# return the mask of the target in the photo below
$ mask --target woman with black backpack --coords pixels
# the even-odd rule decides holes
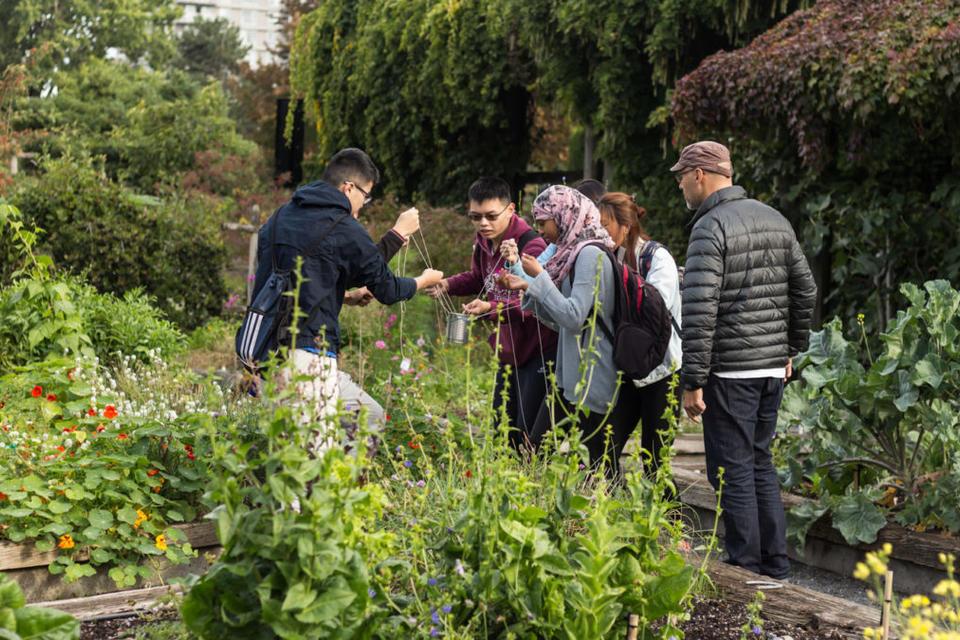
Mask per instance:
[[[523,255],[521,259],[525,272],[534,279],[530,283],[515,275],[504,275],[502,285],[512,289],[525,290],[523,309],[531,311],[545,324],[559,332],[556,372],[559,399],[555,402],[547,397],[534,424],[530,445],[536,451],[547,431],[567,418],[575,415],[590,455],[591,464],[596,468],[608,459],[608,474],[615,475],[618,469],[618,456],[632,429],[623,433],[611,419],[617,401],[618,371],[614,363],[612,339],[598,325],[613,326],[615,288],[613,263],[605,254],[615,248],[615,244],[601,224],[599,212],[591,200],[576,190],[565,186],[551,186],[538,196],[533,204],[533,213],[542,236],[557,246],[556,254],[542,267],[532,256]],[[589,326],[596,305],[596,322],[591,330]],[[608,437],[607,426],[612,427],[613,433]]]
[[[669,251],[646,234],[641,222],[646,213],[645,209],[637,205],[632,196],[625,193],[613,192],[604,195],[599,201],[599,210],[602,224],[617,245],[617,255],[623,262],[639,272],[644,279],[658,290],[671,315],[672,330],[666,354],[662,363],[643,379],[624,381],[621,388],[621,398],[617,405],[614,421],[623,424],[641,424],[641,448],[652,456],[647,471],[652,474],[657,469],[662,441],[659,432],[668,428],[664,416],[667,406],[670,380],[673,373],[679,369],[681,362],[681,298],[677,265]]]

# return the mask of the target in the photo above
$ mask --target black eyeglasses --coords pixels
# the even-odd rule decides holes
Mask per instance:
[[[350,181],[344,181],[344,184],[350,184],[359,191],[364,196],[364,200],[361,206],[367,206],[373,199],[369,192],[366,191],[354,182]]]
[[[484,218],[488,221],[492,222],[497,220],[511,204],[509,203],[497,213],[490,213],[468,212],[468,218],[475,223],[479,222]]]

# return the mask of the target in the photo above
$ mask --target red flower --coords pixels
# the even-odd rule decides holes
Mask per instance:
[[[46,399],[51,402],[55,402],[57,400],[57,396],[52,393],[47,395]]]
[[[128,438],[127,434],[123,433],[119,433],[117,437],[120,440],[124,440],[128,439]]]
[[[391,419],[391,418],[390,414],[386,413],[385,416],[386,421],[390,421]]]
[[[118,415],[116,409],[113,405],[106,405],[103,416],[108,419],[114,419]]]
[[[148,471],[147,474],[150,477],[152,477],[158,474],[160,472],[156,469],[152,469]]]
[[[412,440],[408,442],[408,444],[409,448],[414,449],[420,449],[422,445]]]
[[[31,394],[34,398],[38,398],[39,397],[43,394],[43,390],[41,386],[37,385],[32,389]]]
[[[185,443],[184,448],[187,453],[187,457],[191,460],[195,460],[195,456],[192,445],[186,444]]]
[[[88,409],[87,415],[91,417],[97,416],[97,412],[95,408],[91,407],[92,408]]]
[[[6,493],[0,492],[0,501],[4,501],[8,499],[8,497]]]
[[[101,424],[97,426],[96,431],[99,433],[104,431],[105,430],[105,426],[102,424]]]
[[[59,445],[57,448],[58,451],[62,453],[63,452],[65,451],[65,447],[63,445]]]
[[[472,471],[468,469],[465,473],[465,477],[468,478],[472,478],[473,476]]]

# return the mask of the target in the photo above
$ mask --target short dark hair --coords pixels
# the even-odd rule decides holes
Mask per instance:
[[[601,198],[607,193],[607,189],[600,181],[590,178],[586,178],[580,180],[573,184],[573,188],[587,197],[597,205]]]
[[[369,156],[359,148],[346,148],[337,152],[329,161],[322,176],[322,180],[333,187],[338,187],[344,182],[365,183],[369,182],[375,185],[380,181],[380,172]]]
[[[493,199],[500,200],[507,203],[511,202],[511,190],[510,186],[504,179],[497,177],[481,177],[474,182],[470,187],[468,191],[468,200],[478,203]]]

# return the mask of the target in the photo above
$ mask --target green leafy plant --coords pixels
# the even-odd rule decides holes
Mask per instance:
[[[20,586],[8,575],[0,575],[0,639],[9,640],[80,640],[80,623],[68,613],[45,607],[27,606]]]
[[[861,322],[857,341],[845,339],[839,319],[813,335],[810,348],[796,363],[802,370],[802,383],[788,386],[780,416],[788,436],[779,444],[781,457],[789,465],[784,475],[786,488],[803,489],[819,498],[819,503],[806,505],[791,514],[793,534],[801,541],[810,524],[829,510],[835,526],[849,543],[873,543],[889,512],[899,523],[919,528],[934,527],[960,532],[960,503],[956,491],[960,469],[960,422],[958,416],[960,389],[960,294],[944,280],[927,282],[922,290],[913,284],[902,285],[901,292],[910,303],[872,347]]]

